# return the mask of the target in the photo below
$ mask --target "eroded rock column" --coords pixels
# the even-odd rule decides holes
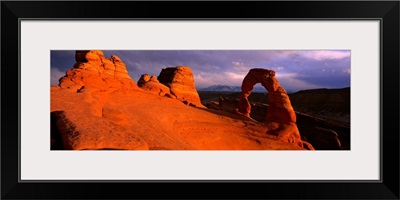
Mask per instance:
[[[187,66],[178,66],[176,67],[171,67],[163,69],[158,77],[159,82],[169,87],[172,95],[176,96],[176,98],[180,100],[189,104],[194,105],[198,107],[205,107],[201,103],[201,101],[196,89],[194,80],[194,76],[192,70]]]

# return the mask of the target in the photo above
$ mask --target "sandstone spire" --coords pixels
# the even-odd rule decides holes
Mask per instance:
[[[189,67],[185,66],[179,66],[175,67],[171,67],[163,69],[158,77],[159,82],[169,87],[171,91],[171,94],[175,95],[178,99],[189,104],[192,104],[198,107],[205,107],[201,103],[201,101],[195,86],[193,72]]]

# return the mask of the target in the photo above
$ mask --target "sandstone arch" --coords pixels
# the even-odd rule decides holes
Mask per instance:
[[[250,117],[251,106],[248,100],[248,96],[250,95],[255,84],[260,83],[268,91],[269,95],[269,105],[265,121],[268,122],[276,122],[284,124],[294,124],[296,121],[296,116],[294,110],[292,106],[289,98],[285,89],[281,87],[278,81],[275,77],[275,71],[266,69],[259,68],[255,68],[250,70],[243,80],[241,90],[242,88],[242,93],[239,101],[238,108],[238,112],[246,116]]]

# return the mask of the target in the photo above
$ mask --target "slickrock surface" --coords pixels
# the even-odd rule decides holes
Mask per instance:
[[[297,145],[279,140],[275,134],[267,134],[269,128],[263,124],[233,113],[215,111],[185,105],[175,99],[167,98],[140,91],[126,93],[119,91],[115,91],[107,95],[98,92],[90,94],[78,93],[58,87],[51,87],[51,110],[58,120],[57,125],[59,131],[62,136],[64,147],[68,149],[84,150],[107,149],[130,149],[141,150],[145,149],[160,150],[258,150],[266,149],[273,150],[299,150],[304,149]],[[93,106],[89,99],[93,101],[101,99],[104,104],[98,106]]]

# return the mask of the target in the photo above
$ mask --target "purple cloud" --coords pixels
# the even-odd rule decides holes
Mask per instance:
[[[294,91],[302,89],[325,88],[338,88],[350,86],[350,60],[351,52],[344,50],[339,51],[335,50],[312,51],[296,50],[204,50],[136,50],[132,51],[124,50],[118,51],[104,50],[105,57],[109,57],[113,54],[119,56],[127,66],[130,75],[136,82],[142,74],[146,73],[158,76],[160,72],[163,68],[181,65],[186,65],[193,69],[196,86],[200,88],[206,87],[217,84],[235,86],[240,86],[244,77],[251,68],[266,68],[275,70],[277,73],[277,77],[283,87],[290,91]],[[74,51],[51,51],[51,57],[52,77],[60,75],[60,73],[72,68],[75,62],[74,57]],[[51,79],[56,80],[57,76]]]

